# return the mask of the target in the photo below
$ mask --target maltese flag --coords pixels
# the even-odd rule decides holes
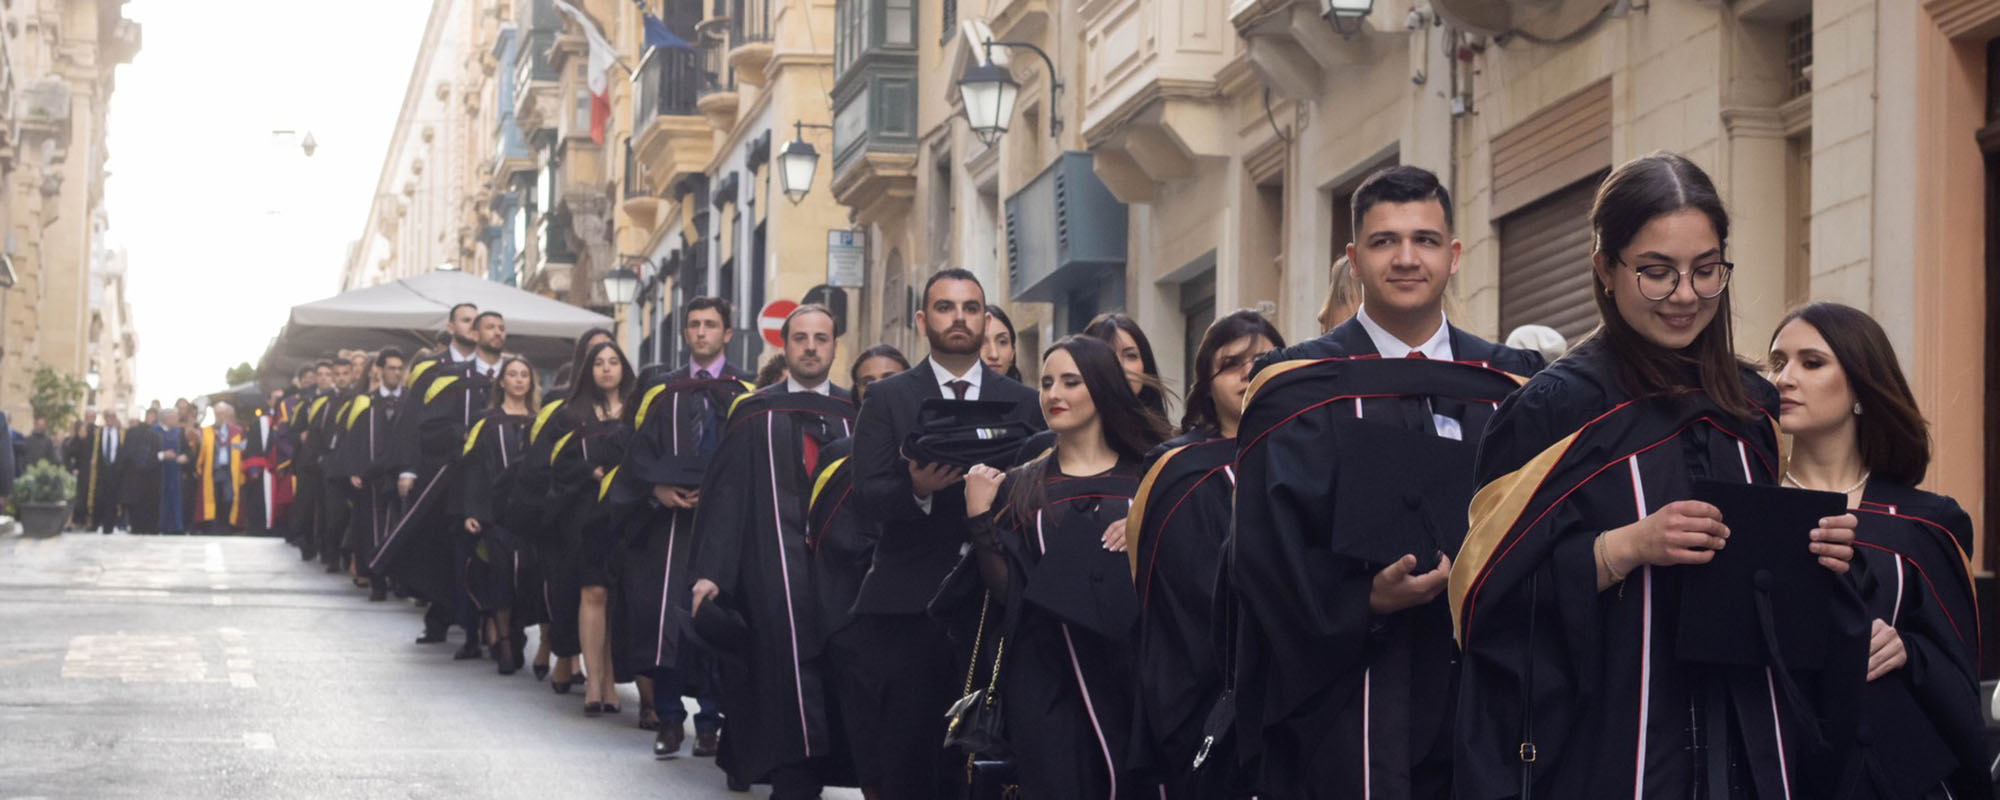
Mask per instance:
[[[556,7],[577,22],[588,40],[588,62],[586,77],[592,100],[590,112],[590,134],[593,142],[601,145],[604,141],[606,126],[610,112],[608,93],[608,72],[617,60],[617,52],[594,23],[584,12],[565,0],[554,0]]]

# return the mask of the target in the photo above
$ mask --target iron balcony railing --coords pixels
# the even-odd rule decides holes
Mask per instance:
[[[695,115],[699,113],[696,104],[701,83],[701,54],[698,49],[686,47],[655,47],[648,51],[633,78],[635,103],[634,130],[643,130],[655,117]]]
[[[730,47],[740,47],[746,44],[768,42],[772,40],[770,0],[732,0],[730,19]]]

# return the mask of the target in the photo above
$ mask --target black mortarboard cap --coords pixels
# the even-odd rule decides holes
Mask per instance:
[[[1809,550],[1810,532],[1822,518],[1845,513],[1846,499],[1843,494],[1699,479],[1694,485],[1694,499],[1718,507],[1731,534],[1726,545],[1706,564],[1682,567],[1681,598],[1675,653],[1681,661],[1814,670],[1826,662],[1831,637],[1833,574],[1820,565]]]
[[[1416,555],[1421,573],[1437,562],[1436,554],[1456,555],[1467,529],[1467,510],[1474,490],[1474,445],[1386,423],[1357,419],[1340,419],[1335,422],[1336,481],[1329,549],[1374,565],[1387,565],[1407,555]]]
[[[1024,422],[1011,418],[1016,404],[1009,401],[928,398],[920,407],[917,426],[903,442],[903,455],[916,464],[936,463],[964,467],[983,463],[998,466],[1011,465],[1023,442],[1035,432]]]

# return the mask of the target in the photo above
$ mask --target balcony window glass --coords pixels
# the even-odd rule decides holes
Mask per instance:
[[[866,20],[865,5],[870,0],[840,0],[836,7],[836,74],[843,73],[852,65],[866,45]]]
[[[914,41],[916,16],[914,8],[914,0],[881,0],[884,8],[884,44],[891,46],[910,46]]]

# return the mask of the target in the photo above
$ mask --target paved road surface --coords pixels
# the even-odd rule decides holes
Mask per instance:
[[[590,719],[582,716],[580,691],[557,696],[527,671],[499,677],[488,660],[453,662],[448,645],[413,645],[422,613],[407,602],[370,603],[341,576],[327,575],[276,540],[229,537],[163,537],[69,533],[47,541],[0,536],[0,798],[267,798],[731,798],[710,758],[657,762],[650,757],[651,733],[636,729],[636,693],[625,685],[621,716]],[[828,797],[859,797],[857,792],[828,791]]]

